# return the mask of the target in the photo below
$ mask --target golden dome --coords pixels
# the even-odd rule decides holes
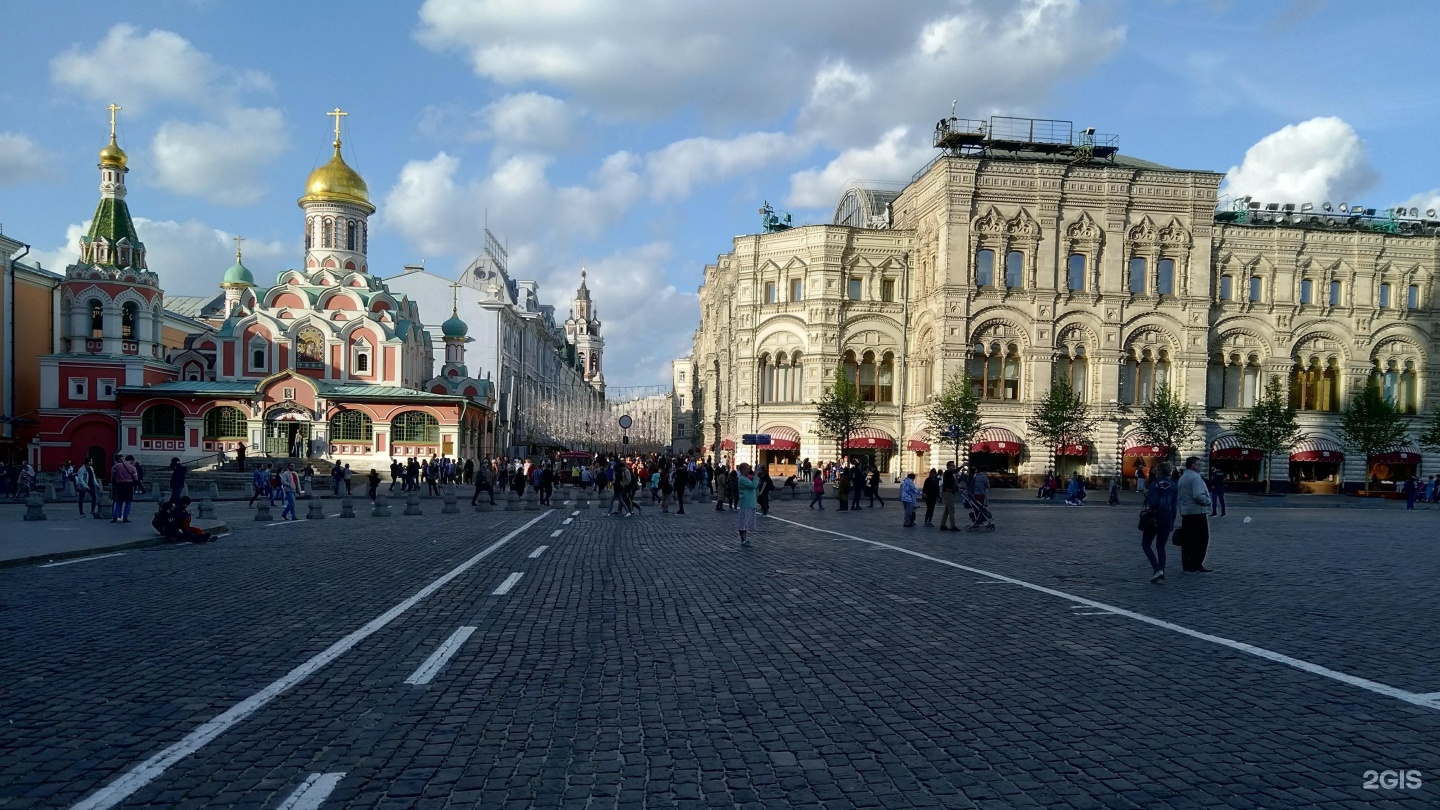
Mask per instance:
[[[340,143],[337,139],[334,145],[335,150],[330,160],[312,172],[307,180],[305,194],[299,201],[302,206],[307,202],[330,201],[346,203],[359,206],[371,213],[375,210],[368,199],[368,188],[361,176],[346,164],[341,156]]]
[[[100,150],[99,155],[100,165],[119,168],[125,168],[129,159],[126,154],[118,145],[113,134],[112,135],[110,142]]]

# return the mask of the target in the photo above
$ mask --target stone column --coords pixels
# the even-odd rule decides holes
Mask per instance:
[[[105,306],[103,312],[103,349],[104,354],[118,355],[122,354],[121,344],[122,316],[118,306],[111,304]]]

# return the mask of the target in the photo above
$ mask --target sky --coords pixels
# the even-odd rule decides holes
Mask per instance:
[[[245,236],[245,262],[263,283],[302,261],[303,219],[296,203],[309,172],[329,158],[333,107],[345,109],[345,158],[366,178],[377,213],[371,220],[370,271],[386,277],[415,262],[452,277],[479,254],[485,223],[508,247],[512,277],[539,281],[542,299],[566,315],[584,262],[606,339],[606,376],[612,387],[669,382],[668,361],[690,350],[704,266],[761,225],[757,210],[766,200],[803,223],[827,223],[842,192],[853,181],[902,184],[936,154],[929,143],[933,122],[955,110],[962,119],[1000,114],[1062,119],[1119,135],[1121,152],[1167,165],[1229,172],[1223,193],[1272,201],[1440,207],[1440,153],[1428,141],[1440,128],[1440,98],[1429,87],[1440,4],[1175,0],[914,0],[900,3],[819,0],[696,2],[677,0],[360,0],[304,3],[174,0],[139,2],[9,0],[0,11],[0,226],[51,270],[69,265],[97,198],[96,152],[108,139],[108,103],[121,105],[119,139],[130,157],[127,200],[168,295],[210,294],[233,259],[233,235]]]

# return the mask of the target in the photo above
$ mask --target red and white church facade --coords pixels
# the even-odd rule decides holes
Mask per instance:
[[[417,305],[369,273],[367,257],[368,217],[375,212],[363,179],[342,160],[338,122],[332,158],[312,173],[299,203],[305,217],[304,269],[282,271],[273,287],[259,288],[239,253],[220,281],[220,305],[180,350],[166,354],[158,339],[163,296],[156,274],[149,269],[125,201],[126,157],[113,138],[101,154],[101,202],[76,262],[67,269],[61,292],[65,324],[62,351],[42,358],[41,433],[30,454],[43,470],[93,457],[104,472],[114,454],[132,454],[148,466],[178,457],[187,462],[247,448],[251,456],[334,459],[358,470],[387,468],[391,457],[478,458],[493,451],[494,395],[490,380],[472,377],[464,360],[467,327],[455,314],[442,325],[445,358],[438,375],[433,372],[433,346]]]

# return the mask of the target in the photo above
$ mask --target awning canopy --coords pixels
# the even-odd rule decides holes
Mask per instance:
[[[719,450],[735,450],[735,441],[733,435],[725,435],[717,444]]]
[[[906,449],[910,451],[921,453],[929,452],[931,448],[931,444],[927,441],[924,431],[914,433],[907,441]]]
[[[1292,449],[1289,460],[1293,462],[1324,462],[1341,463],[1344,459],[1343,449],[1336,442],[1322,438],[1310,438],[1298,442]]]
[[[866,427],[857,431],[845,442],[844,449],[870,449],[893,450],[895,446],[894,439],[888,434],[878,429]]]
[[[1057,456],[1064,457],[1088,457],[1091,448],[1086,444],[1077,442],[1061,444],[1057,447],[1055,452]]]
[[[969,452],[976,453],[992,453],[1008,455],[1020,455],[1024,445],[1021,439],[1013,432],[1005,428],[994,427],[982,429],[973,436]]]
[[[1382,453],[1378,453],[1370,458],[1369,463],[1374,464],[1417,464],[1421,461],[1422,455],[1421,450],[1412,444],[1408,444]]]
[[[1147,444],[1147,438],[1139,435],[1133,435],[1127,438],[1123,455],[1127,457],[1161,457],[1168,456],[1171,451],[1171,447]]]
[[[1262,451],[1244,447],[1240,443],[1237,437],[1233,435],[1228,435],[1217,438],[1212,444],[1211,449],[1211,460],[1240,460],[1259,461],[1263,459],[1264,455]]]
[[[797,430],[789,427],[778,426],[767,429],[761,432],[771,436],[771,443],[766,446],[761,446],[761,449],[784,451],[798,451],[800,447],[800,436]]]

